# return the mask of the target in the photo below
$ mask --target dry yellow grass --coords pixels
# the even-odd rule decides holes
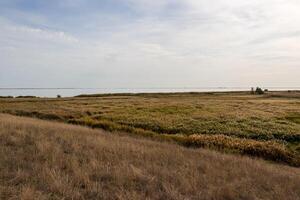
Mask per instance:
[[[231,152],[258,157],[294,166],[300,167],[300,92],[269,92],[264,95],[251,95],[247,92],[209,93],[178,93],[156,94],[124,94],[84,96],[80,98],[58,98],[54,99],[40,98],[26,98],[0,99],[0,112],[23,116],[52,120],[104,129],[108,131],[118,131],[155,138],[171,140],[186,146],[203,147],[224,152]]]
[[[99,130],[93,130],[88,128],[13,116],[0,114],[0,199],[115,199],[250,199],[295,200],[300,199],[300,169],[274,164],[241,156],[227,155],[207,150],[197,149],[188,149],[174,144],[157,142],[139,138],[128,137],[124,134],[112,134]]]

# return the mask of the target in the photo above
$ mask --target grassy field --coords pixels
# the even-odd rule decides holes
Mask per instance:
[[[295,200],[300,198],[300,173],[299,168],[293,168],[285,165],[271,164],[262,160],[257,160],[236,155],[227,155],[207,150],[186,148],[167,142],[160,142],[134,137],[130,137],[123,133],[113,133],[60,123],[0,114],[0,199],[44,200],[67,199],[81,200],[88,199],[162,199],[168,200],[191,199],[213,200],[222,199],[226,200],[235,199]]]
[[[74,98],[59,98],[55,99],[35,98],[22,98],[14,99],[10,98],[0,99],[0,112],[60,121],[113,131],[125,131],[129,133],[146,136],[158,139],[171,140],[186,146],[201,147],[215,149],[220,151],[238,153],[261,157],[266,159],[289,164],[295,166],[300,166],[300,92],[270,92],[264,95],[251,95],[245,92],[237,92],[233,93],[197,93],[151,94],[129,94],[82,96]]]

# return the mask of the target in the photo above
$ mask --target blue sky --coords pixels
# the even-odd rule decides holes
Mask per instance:
[[[162,0],[158,1],[138,0],[0,0],[0,87],[104,87],[108,88],[123,87],[177,87],[258,86],[270,86],[295,87],[300,86],[300,0],[252,0],[248,1],[234,0]]]

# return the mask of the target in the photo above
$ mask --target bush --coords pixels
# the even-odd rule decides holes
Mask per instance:
[[[39,97],[33,96],[18,96],[15,98],[37,98]]]
[[[0,98],[15,98],[12,96],[0,96]]]
[[[255,93],[259,95],[265,94],[264,93],[264,91],[259,87],[257,87]]]
[[[61,95],[57,95],[57,98],[61,98]]]

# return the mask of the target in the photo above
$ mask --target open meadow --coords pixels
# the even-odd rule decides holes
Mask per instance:
[[[257,200],[261,199],[268,200],[293,200],[300,199],[300,170],[286,165],[271,164],[263,160],[252,159],[248,157],[235,155],[227,155],[208,150],[187,148],[167,142],[159,142],[146,139],[130,137],[124,133],[117,133],[113,134],[109,132],[60,123],[14,116],[0,113],[0,199],[43,200],[49,199],[53,200],[66,199],[82,200],[87,199],[131,199],[135,200],[154,199],[179,200],[183,199],[216,200],[222,199],[227,200]]]
[[[231,93],[186,93],[152,94],[125,94],[103,95],[83,95],[72,98],[6,98],[0,99],[0,112],[23,116],[35,117],[42,119],[53,120],[103,129],[110,131],[127,132],[131,134],[144,136],[159,140],[166,140],[175,142],[185,146],[194,147],[203,147],[224,152],[236,153],[259,157],[269,160],[288,164],[294,166],[300,166],[300,92],[270,92],[264,95],[252,95],[247,92],[233,92]]]
[[[28,0],[0,0],[0,200],[300,200],[300,23],[300,0],[273,0],[261,1],[215,0]]]

